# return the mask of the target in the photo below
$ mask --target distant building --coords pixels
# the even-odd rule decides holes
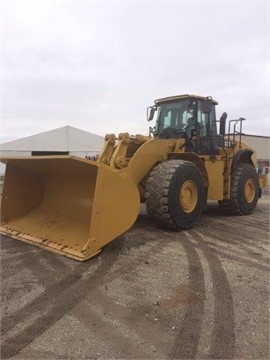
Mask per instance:
[[[250,146],[255,149],[257,155],[258,165],[258,172],[262,174],[268,174],[268,185],[270,185],[270,138],[269,136],[265,136],[253,135],[244,134],[243,136],[242,134],[242,141],[249,145]]]
[[[242,141],[246,143],[255,149],[257,154],[257,159],[265,160],[269,160],[270,158],[270,138],[269,136],[265,136],[253,135],[246,134],[242,135]]]
[[[1,156],[20,156],[65,155],[72,155],[85,158],[86,157],[93,157],[98,154],[101,150],[105,139],[101,136],[85,131],[69,126],[59,128],[12,141],[6,143],[0,144],[0,152]],[[1,163],[0,171],[0,175],[4,174],[5,165]]]

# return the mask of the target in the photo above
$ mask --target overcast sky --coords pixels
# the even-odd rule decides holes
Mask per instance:
[[[8,141],[63,126],[68,125],[101,135],[123,132],[147,134],[149,125],[146,121],[146,107],[153,104],[154,99],[167,96],[188,93],[210,96],[219,101],[217,116],[227,111],[229,119],[246,118],[243,131],[250,134],[269,135],[269,5],[267,1],[93,1],[8,0],[2,2],[2,103],[1,142]]]

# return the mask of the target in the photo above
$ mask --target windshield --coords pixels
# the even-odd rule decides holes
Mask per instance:
[[[159,133],[164,129],[168,127],[172,127],[180,130],[184,129],[188,126],[189,122],[188,120],[195,117],[195,102],[191,103],[190,99],[183,99],[185,100],[176,101],[168,103],[159,104],[158,108],[157,125],[157,130]]]

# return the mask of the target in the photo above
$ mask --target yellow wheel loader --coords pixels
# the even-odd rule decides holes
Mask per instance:
[[[98,253],[102,247],[129,229],[134,223],[138,215],[141,203],[145,202],[149,214],[156,224],[166,229],[178,230],[191,228],[207,204],[207,200],[215,200],[234,215],[249,215],[255,208],[266,178],[258,177],[255,151],[241,141],[242,123],[244,119],[230,120],[226,134],[226,112],[216,121],[215,107],[218,103],[210,97],[190,95],[181,95],[156,100],[153,106],[147,108],[148,120],[155,120],[155,126],[151,128],[148,136],[139,135],[131,136],[127,133],[106,135],[103,149],[96,161],[70,156],[41,156],[6,158],[0,160],[6,164],[6,169],[1,208],[1,233],[16,239],[48,249],[81,261],[88,259]]]

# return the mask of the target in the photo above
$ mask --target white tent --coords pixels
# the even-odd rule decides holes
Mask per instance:
[[[85,131],[69,126],[63,127],[41,133],[5,143],[0,144],[0,152],[1,156],[23,156],[42,155],[65,154],[75,155],[81,157],[94,156],[100,152],[103,146],[104,138],[101,136]],[[0,166],[0,171],[2,175],[4,171],[4,166]]]
[[[33,153],[44,153],[49,152],[73,154],[79,156],[85,156],[100,152],[103,144],[104,138],[101,136],[85,131],[69,126],[59,128],[9,142],[1,144],[0,145],[1,156],[10,155],[33,155]]]

